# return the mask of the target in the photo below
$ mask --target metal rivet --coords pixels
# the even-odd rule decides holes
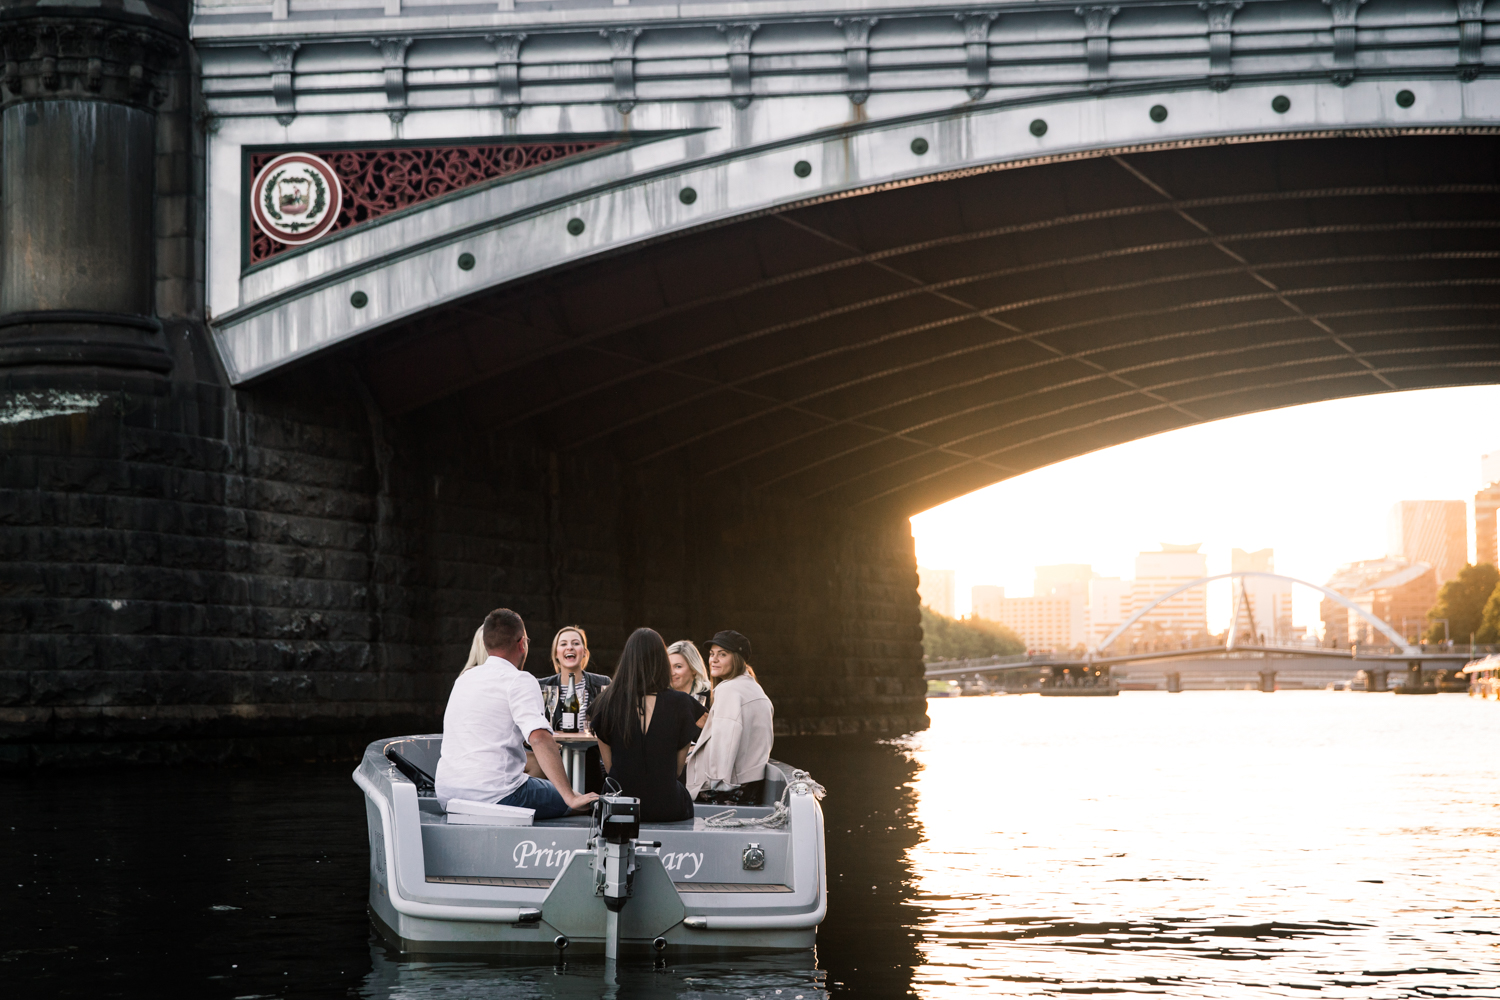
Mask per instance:
[[[1403,108],[1409,108],[1415,103],[1415,96],[1412,91],[1403,89],[1397,93],[1395,100],[1398,105]]]
[[[923,155],[930,149],[928,141],[924,138],[919,137],[912,140],[910,147],[912,152],[917,155]]]
[[[585,229],[584,221],[578,218],[574,218],[569,220],[566,227],[569,234],[576,236],[581,235]]]
[[[1165,121],[1168,116],[1168,112],[1164,105],[1156,105],[1150,108],[1149,114],[1150,118],[1155,122],[1159,123]]]
[[[1031,134],[1037,137],[1041,137],[1047,132],[1048,126],[1044,120],[1040,119],[1035,119],[1030,123],[1029,130]]]
[[[794,166],[794,172],[796,176],[804,178],[810,175],[812,168],[810,163],[805,160],[799,160]]]
[[[459,255],[457,262],[459,268],[466,271],[473,269],[476,262],[474,255],[470,253],[466,252]]]
[[[1274,97],[1271,103],[1272,110],[1279,114],[1285,114],[1290,108],[1291,104],[1289,98],[1283,95],[1279,95]]]
[[[697,192],[691,187],[684,187],[679,194],[679,200],[686,205],[691,205],[697,200]]]
[[[350,302],[353,307],[357,309],[363,309],[368,303],[368,296],[362,291],[355,291],[350,298]]]

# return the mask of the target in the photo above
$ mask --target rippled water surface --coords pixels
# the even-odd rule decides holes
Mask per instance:
[[[1182,997],[1500,997],[1500,705],[1456,696],[1195,692],[1180,695],[1129,693],[1113,699],[972,698],[930,702],[932,729],[904,741],[778,740],[777,756],[811,770],[828,788],[829,913],[815,954],[671,964],[623,963],[608,982],[602,963],[410,962],[372,938],[365,913],[366,853],[363,810],[347,766],[52,774],[2,780],[5,877],[0,889],[0,982],[9,996],[396,997],[722,997],[800,1000],[828,997],[1054,996],[1096,993]]]

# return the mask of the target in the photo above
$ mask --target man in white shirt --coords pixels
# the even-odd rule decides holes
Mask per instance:
[[[589,806],[598,795],[574,793],[568,780],[545,711],[537,679],[522,669],[530,646],[522,617],[508,609],[496,609],[486,617],[481,635],[489,659],[459,675],[451,692],[444,719],[444,738],[435,778],[435,795],[444,808],[454,798],[535,809],[535,820],[552,819]],[[524,774],[528,742],[547,780]]]

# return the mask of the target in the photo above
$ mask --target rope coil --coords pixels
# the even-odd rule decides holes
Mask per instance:
[[[737,818],[737,809],[729,809],[705,818],[704,823],[706,827],[726,829],[731,828],[779,828],[785,826],[790,819],[789,804],[790,796],[794,791],[813,795],[815,799],[822,800],[826,795],[826,789],[803,770],[795,770],[782,795],[770,814],[759,818]]]

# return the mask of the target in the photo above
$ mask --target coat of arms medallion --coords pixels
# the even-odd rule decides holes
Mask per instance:
[[[299,245],[311,242],[326,234],[338,219],[342,203],[342,190],[337,175],[323,159],[307,153],[288,153],[276,157],[264,166],[255,178],[251,193],[251,209],[256,225],[273,240],[286,245]]]

